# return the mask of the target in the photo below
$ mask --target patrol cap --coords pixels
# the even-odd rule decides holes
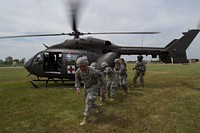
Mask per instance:
[[[108,63],[104,62],[102,62],[101,65],[102,68],[104,68],[108,66]]]
[[[90,66],[96,69],[97,69],[97,64],[98,63],[94,62],[93,63],[92,62]]]
[[[88,66],[89,63],[87,57],[85,56],[81,57],[79,57],[76,61],[76,63],[77,67],[84,66]]]

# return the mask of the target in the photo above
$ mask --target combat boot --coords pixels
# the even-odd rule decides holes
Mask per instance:
[[[87,124],[87,117],[85,116],[82,121],[82,122],[78,125],[83,126]]]

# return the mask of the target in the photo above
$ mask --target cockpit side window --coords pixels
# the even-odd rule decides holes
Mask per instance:
[[[35,59],[34,57],[33,65],[43,65],[43,53],[39,53],[40,54],[36,55]]]

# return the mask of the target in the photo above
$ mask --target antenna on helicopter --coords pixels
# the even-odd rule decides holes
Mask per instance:
[[[49,48],[49,46],[47,46],[47,45],[43,43],[43,45],[47,48]]]

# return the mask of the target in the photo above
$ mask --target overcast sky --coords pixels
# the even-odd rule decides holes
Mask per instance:
[[[109,40],[115,44],[125,46],[163,47],[169,43],[172,39],[181,37],[183,32],[192,29],[200,28],[200,0],[126,0],[82,0],[85,1],[80,10],[78,28],[82,32],[95,32],[118,31],[158,31],[162,33],[154,35],[94,35],[93,37]],[[69,11],[66,0],[0,0],[0,36],[36,34],[49,33],[68,33],[72,31],[70,22]],[[72,39],[72,37],[67,36],[57,37],[45,37],[29,38],[7,39],[0,39],[0,59],[5,60],[6,56],[11,56],[15,59],[19,59],[26,58],[26,60],[34,55],[38,52],[44,50],[45,48],[42,44],[44,43],[49,46],[62,42],[66,39]],[[188,58],[200,58],[200,35],[198,35],[187,50],[187,54]],[[132,59],[135,60],[135,56],[124,56],[128,60]]]

